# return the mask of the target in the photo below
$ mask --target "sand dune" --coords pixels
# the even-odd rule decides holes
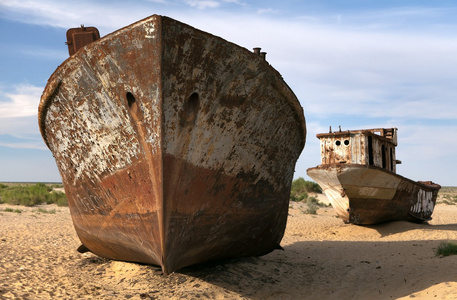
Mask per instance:
[[[56,210],[54,214],[39,212],[37,207],[23,207],[0,205],[0,298],[57,299],[397,299],[414,297],[418,299],[457,299],[457,256],[435,257],[435,250],[441,241],[457,240],[457,206],[441,204],[437,205],[432,221],[427,224],[400,222],[365,227],[345,224],[337,218],[331,208],[320,208],[317,215],[303,214],[303,204],[292,202],[285,236],[281,244],[285,251],[276,251],[265,256],[239,259],[222,263],[191,267],[165,277],[153,266],[106,260],[90,253],[80,254],[75,250],[80,244],[72,224],[68,208],[48,205],[41,207],[48,211]],[[4,212],[7,207],[21,209],[22,213]]]

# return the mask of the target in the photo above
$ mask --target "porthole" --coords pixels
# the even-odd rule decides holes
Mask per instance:
[[[127,92],[126,94],[126,98],[129,111],[135,121],[140,121],[143,119],[142,112],[140,108],[137,103],[136,99],[132,93],[131,92]]]
[[[336,146],[340,146],[341,145],[341,141],[338,140],[335,142]]]
[[[199,102],[199,97],[198,93],[194,93],[192,94],[191,94],[187,102],[187,106],[186,109],[188,113],[195,113],[198,108]]]
[[[349,140],[345,140],[344,143],[344,145],[347,145],[345,146],[349,145]]]
[[[127,92],[126,95],[127,101],[129,108],[132,108],[132,104],[133,106],[135,102],[136,104],[136,100],[135,98],[131,92]]]
[[[184,116],[183,120],[186,122],[192,122],[196,117],[198,112],[199,106],[199,94],[195,92],[194,91],[184,103],[183,112],[184,110]]]

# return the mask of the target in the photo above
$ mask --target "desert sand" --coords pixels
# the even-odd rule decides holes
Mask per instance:
[[[80,254],[76,250],[80,243],[74,230],[68,208],[51,205],[31,207],[0,205],[0,299],[403,299],[457,299],[457,256],[440,257],[435,255],[435,250],[441,241],[457,241],[457,205],[437,204],[432,222],[420,224],[399,221],[375,226],[358,226],[344,223],[336,217],[331,207],[320,208],[316,215],[305,214],[303,203],[291,203],[286,233],[281,244],[285,251],[275,251],[265,256],[237,259],[217,264],[209,264],[186,268],[164,277],[156,267],[125,262],[113,261],[98,257],[90,253]],[[6,212],[5,208],[20,209],[22,213]],[[55,213],[38,212],[39,208],[46,211]]]

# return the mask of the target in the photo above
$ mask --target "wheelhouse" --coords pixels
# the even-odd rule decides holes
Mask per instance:
[[[379,167],[389,171],[396,172],[396,164],[402,163],[398,160],[396,160],[395,149],[397,145],[397,128],[382,128],[358,130],[352,130],[332,132],[330,127],[330,132],[316,135],[320,139],[321,155],[321,165],[338,164],[358,164],[369,165]]]

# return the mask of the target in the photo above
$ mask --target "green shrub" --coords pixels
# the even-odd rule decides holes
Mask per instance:
[[[53,187],[40,183],[30,185],[12,185],[5,188],[0,188],[0,203],[6,203],[16,205],[34,206],[35,205],[46,203],[48,204],[55,203],[59,205],[66,205],[66,197],[64,193],[58,192],[51,192]]]
[[[48,185],[51,189],[59,188],[63,188],[63,184],[52,184]]]
[[[308,214],[317,214],[317,209],[318,211],[319,207],[323,206],[323,204],[318,202],[318,199],[315,197],[309,197],[306,201],[307,209],[306,207],[305,213]]]
[[[66,197],[65,193],[59,192],[56,193],[60,193],[58,197],[54,203],[55,203],[59,206],[68,206],[68,201]]]
[[[5,208],[4,211],[7,212],[22,213],[22,211],[18,209],[15,209],[15,210],[11,208]]]
[[[291,198],[290,196],[291,201],[296,201],[296,202],[305,200],[308,198],[308,194],[311,193],[322,193],[322,190],[317,183],[311,181],[307,181],[300,177],[292,182],[291,189]]]
[[[55,209],[49,210],[47,210],[43,208],[39,208],[38,211],[38,212],[48,214],[55,214],[56,212],[56,210]]]
[[[320,186],[316,183],[312,181],[305,181],[305,186],[307,191],[309,192],[318,193],[322,193],[322,190]]]
[[[317,183],[311,181],[307,181],[300,177],[292,182],[291,189],[291,193],[290,200],[296,202],[305,202],[306,206],[302,211],[307,214],[317,214],[317,210],[321,207],[327,206],[324,204],[319,202],[317,198],[313,196],[309,197],[309,193],[322,193],[322,189],[320,187]]]
[[[291,192],[291,201],[298,202],[305,200],[308,198],[308,194],[305,192],[300,193],[302,194],[292,194]]]
[[[436,251],[436,255],[441,256],[457,255],[457,243],[451,242],[441,242]]]
[[[68,206],[67,198],[66,197],[65,193],[57,191],[52,191],[49,195],[47,203],[54,203],[58,205],[59,206]]]

